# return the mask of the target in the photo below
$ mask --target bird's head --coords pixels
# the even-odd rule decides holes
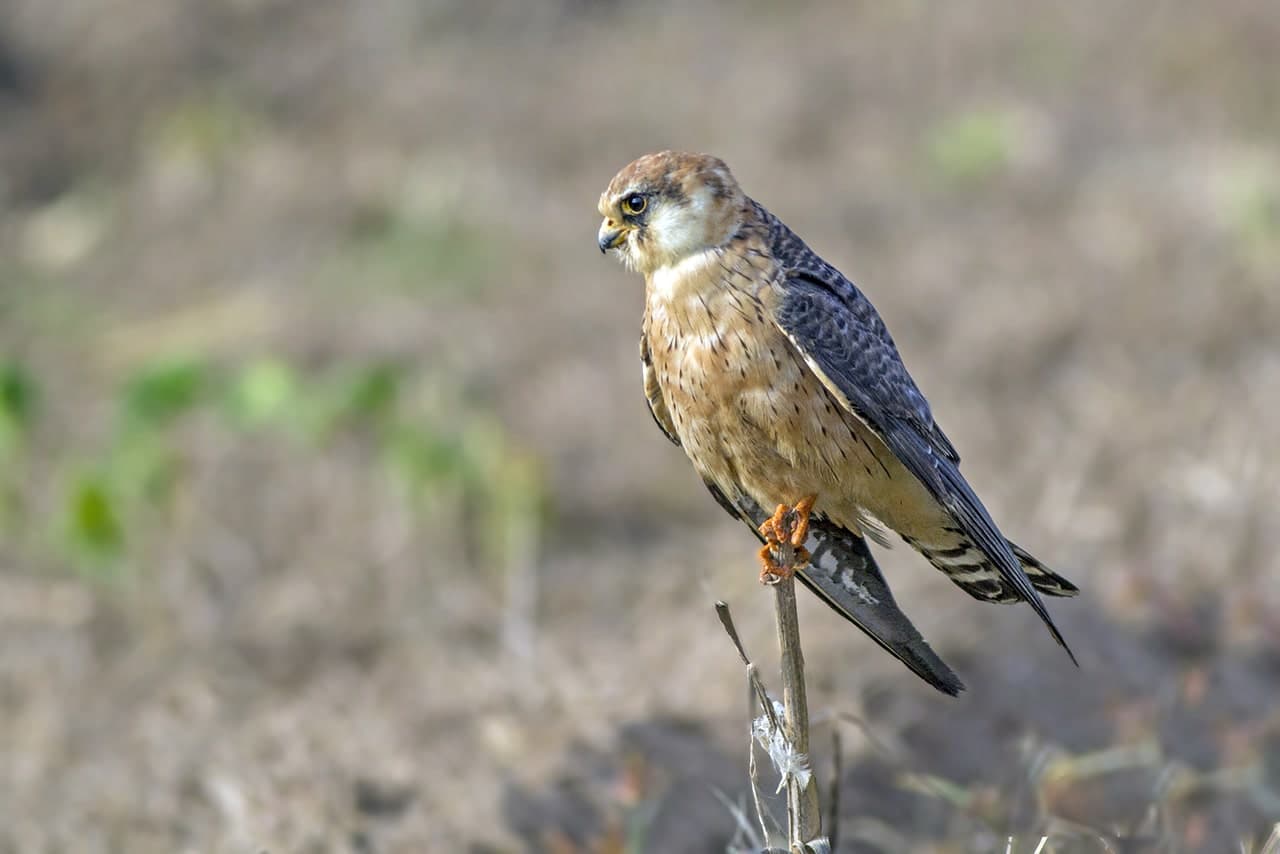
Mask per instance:
[[[643,156],[619,171],[600,198],[598,208],[603,218],[597,237],[602,253],[616,248],[627,267],[647,274],[675,264],[696,253],[725,244],[734,236],[743,220],[746,199],[724,161],[710,155],[665,151]]]

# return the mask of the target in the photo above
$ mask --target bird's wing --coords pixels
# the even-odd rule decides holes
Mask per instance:
[[[865,538],[843,529],[826,519],[811,519],[807,548],[811,551],[810,565],[797,573],[800,580],[832,608],[859,628],[919,676],[938,690],[953,696],[964,689],[963,683],[932,649],[896,603]]]
[[[941,692],[954,696],[964,689],[963,683],[932,649],[896,603],[865,539],[815,515],[811,521],[806,547],[811,553],[810,565],[796,573],[800,580],[835,611],[856,626],[925,681]],[[704,481],[712,494],[725,510],[745,523],[763,543],[758,527],[770,515],[748,499],[732,500],[712,482]]]
[[[678,446],[681,444],[675,430],[673,422],[659,386],[651,358],[647,332],[642,332],[639,344],[644,392],[650,412],[655,422],[670,441]]]
[[[1003,581],[1032,606],[1058,643],[1074,657],[1011,548],[958,469],[958,454],[935,423],[927,402],[908,373],[881,318],[863,294],[849,280],[817,256],[787,228],[774,220],[773,249],[782,270],[781,279],[763,300],[769,313],[835,399],[863,422],[942,505],[997,568]]]

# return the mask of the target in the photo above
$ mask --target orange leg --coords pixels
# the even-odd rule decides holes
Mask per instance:
[[[765,545],[759,552],[762,568],[760,579],[762,583],[771,584],[792,576],[795,571],[808,563],[810,555],[803,545],[807,537],[809,518],[817,496],[806,496],[793,509],[784,504],[778,505],[773,516],[760,525],[759,530],[765,539]],[[790,559],[780,564],[775,556],[775,549],[785,545],[790,547]]]
[[[773,546],[767,544],[760,549],[758,554],[762,567],[760,578],[761,584],[772,584],[790,575],[793,571],[777,563],[773,554]]]
[[[778,504],[773,516],[761,524],[758,529],[767,541],[775,545],[780,544],[784,539],[783,533],[787,520],[787,516],[790,511],[786,504]]]
[[[795,527],[791,539],[792,545],[798,548],[802,547],[807,538],[811,511],[817,500],[817,495],[809,495],[801,500],[794,508],[796,519]]]

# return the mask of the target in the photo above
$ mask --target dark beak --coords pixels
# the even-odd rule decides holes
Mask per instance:
[[[602,253],[606,253],[609,250],[615,248],[622,243],[626,233],[625,229],[618,229],[610,227],[607,223],[602,225],[598,233],[598,245]]]

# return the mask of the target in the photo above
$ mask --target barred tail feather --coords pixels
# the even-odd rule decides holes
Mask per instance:
[[[949,539],[943,543],[924,542],[904,536],[905,541],[919,552],[958,586],[972,597],[986,602],[1009,603],[1024,600],[1020,593],[1005,581],[998,569],[983,552],[956,531],[947,528]],[[1075,596],[1079,591],[1077,587],[1065,578],[1044,566],[1040,561],[1010,540],[1009,545],[1035,589],[1045,595],[1061,597]]]
[[[1011,541],[1008,541],[1011,549],[1020,562],[1033,585],[1040,592],[1050,596],[1061,597],[1073,597],[1079,593],[1079,588],[1067,579],[1045,566],[1036,558],[1021,547]]]

